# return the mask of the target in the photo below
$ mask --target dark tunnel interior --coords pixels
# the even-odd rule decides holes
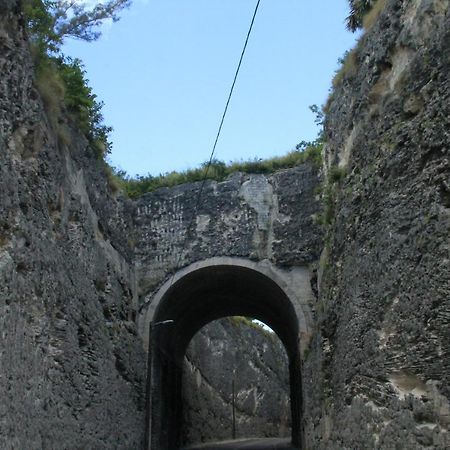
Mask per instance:
[[[181,391],[183,359],[188,345],[194,335],[205,325],[215,320],[228,316],[243,316],[252,317],[266,323],[278,336],[284,345],[289,361],[290,395],[293,445],[299,446],[301,441],[301,412],[302,402],[300,357],[298,340],[299,326],[293,305],[285,293],[273,280],[257,271],[244,267],[219,265],[199,269],[186,275],[171,286],[162,298],[150,327],[149,363],[147,395],[148,415],[147,444],[151,443],[151,450],[174,450],[180,447],[182,416],[182,400]]]

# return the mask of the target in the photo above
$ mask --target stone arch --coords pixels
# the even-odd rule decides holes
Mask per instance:
[[[207,323],[226,316],[239,315],[253,317],[269,325],[283,342],[289,359],[293,445],[300,445],[302,396],[301,380],[300,343],[308,339],[310,318],[308,303],[312,295],[307,268],[294,268],[283,270],[275,267],[268,261],[256,262],[239,258],[214,258],[197,262],[181,270],[165,282],[142,311],[139,320],[139,330],[149,349],[148,404],[148,448],[154,450],[172,450],[179,447],[181,416],[181,368],[184,355],[191,338]]]

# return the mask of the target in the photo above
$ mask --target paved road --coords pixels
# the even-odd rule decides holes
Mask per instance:
[[[266,438],[268,439],[247,439],[204,444],[201,445],[188,447],[182,450],[248,450],[296,450],[290,444],[290,439]]]

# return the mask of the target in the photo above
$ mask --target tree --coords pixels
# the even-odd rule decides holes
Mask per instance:
[[[350,8],[350,13],[346,20],[346,24],[347,28],[353,32],[362,27],[363,18],[365,14],[369,12],[373,6],[376,0],[349,0]]]
[[[98,39],[101,34],[99,27],[105,20],[117,21],[119,12],[128,6],[132,0],[106,0],[90,7],[81,0],[24,0],[24,16],[26,23],[35,65],[36,84],[43,97],[48,100],[43,102],[57,106],[47,109],[47,113],[54,116],[54,122],[58,123],[57,115],[61,112],[60,105],[64,104],[67,111],[76,122],[80,130],[88,139],[99,158],[107,155],[111,150],[111,143],[108,136],[112,128],[103,124],[103,116],[101,111],[103,103],[98,101],[96,96],[89,85],[82,61],[65,56],[61,51],[61,46],[66,38],[80,39],[89,42]]]
[[[104,2],[100,2],[91,7],[79,0],[26,0],[24,6],[24,12],[30,35],[30,39],[44,51],[58,52],[65,38],[79,39],[90,42],[99,38],[101,34],[99,27],[104,21],[109,19],[115,21],[119,20],[119,13],[131,4],[131,0],[108,0]]]

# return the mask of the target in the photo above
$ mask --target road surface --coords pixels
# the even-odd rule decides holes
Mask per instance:
[[[290,439],[267,438],[265,439],[250,439],[234,440],[191,446],[181,450],[295,450],[295,448],[291,446]]]

